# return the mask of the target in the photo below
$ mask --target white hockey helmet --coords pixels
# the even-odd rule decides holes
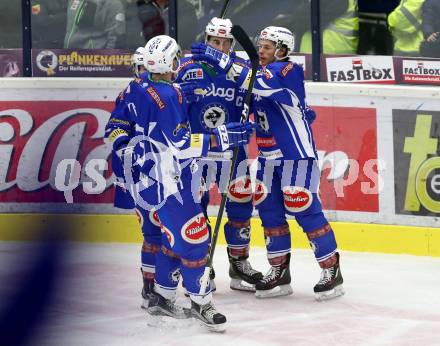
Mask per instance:
[[[230,19],[223,18],[213,17],[207,25],[205,29],[205,42],[207,42],[209,36],[221,37],[224,38],[231,39],[232,41],[232,45],[233,45],[235,41],[231,31],[233,25]]]
[[[140,69],[142,67],[144,67],[144,63],[145,49],[144,47],[138,47],[132,56],[132,65],[133,73],[137,76],[135,77],[139,77]]]
[[[259,37],[259,41],[264,39],[269,40],[275,42],[276,48],[276,54],[284,45],[287,49],[286,56],[290,54],[294,49],[295,41],[293,33],[288,29],[283,27],[269,26],[262,30]]]
[[[169,36],[165,35],[160,35],[154,37],[147,42],[145,49],[144,65],[147,70],[152,73],[164,74],[170,72],[177,73],[179,60],[181,54],[180,48],[176,41]],[[174,69],[174,60],[177,59],[177,65]]]

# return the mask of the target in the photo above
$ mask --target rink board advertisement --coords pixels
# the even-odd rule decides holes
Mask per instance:
[[[400,75],[399,82],[405,84],[413,84],[436,85],[440,85],[440,60],[428,59],[419,59],[401,58],[399,59],[395,58],[396,68]]]
[[[76,160],[80,162],[82,188],[90,185],[83,182],[91,181],[85,172],[91,168],[90,163],[93,158],[108,160],[109,148],[103,141],[104,130],[113,104],[109,102],[83,101],[0,101],[0,124],[1,128],[0,171],[1,180],[0,189],[0,202],[27,203],[66,203],[64,193],[56,188],[55,177],[59,165],[62,159]],[[112,203],[112,197],[110,173],[107,168],[102,175],[108,180],[105,190],[98,194],[83,188],[73,189],[73,200],[83,203]]]
[[[47,205],[64,212],[81,213],[132,213],[114,209],[111,204],[113,196],[113,177],[109,163],[109,149],[103,142],[104,128],[112,110],[114,98],[128,81],[123,79],[65,81],[59,78],[35,80],[32,84],[14,79],[0,81],[0,89],[3,97],[0,101],[0,212],[47,212]],[[416,113],[412,114],[419,104],[410,101],[402,108],[403,92],[390,96],[374,96],[380,93],[358,91],[358,86],[334,85],[330,88],[328,83],[311,84],[307,86],[310,104],[316,109],[318,117],[312,125],[322,172],[321,183],[321,198],[331,220],[380,223],[417,224],[419,215],[425,215],[422,224],[428,226],[435,225],[438,212],[430,210],[439,203],[437,197],[439,180],[436,169],[426,170],[436,164],[437,152],[426,155],[425,160],[430,159],[429,164],[418,163],[420,167],[412,168],[410,156],[402,148],[406,137],[414,136]],[[55,177],[60,161],[65,158],[78,161],[79,182],[72,191],[72,204],[66,203],[66,194],[56,188]],[[410,170],[415,169],[421,180],[429,180],[429,187],[422,199],[420,210],[405,212],[403,200]],[[440,102],[430,101],[431,139],[438,138]],[[414,119],[403,124],[395,120],[407,113]],[[388,169],[384,172],[378,169],[381,160],[386,162]],[[94,159],[100,160],[99,164],[94,164]],[[396,163],[406,166],[397,167]]]
[[[394,66],[392,57],[380,56],[352,56],[348,57],[325,57],[327,76],[327,81],[335,83],[345,83],[347,82],[358,83],[395,84],[396,82]]]
[[[393,118],[394,153],[395,197],[395,206],[397,214],[431,216],[440,216],[440,149],[439,145],[440,137],[440,111],[428,110],[421,111],[400,109],[393,109]]]
[[[131,66],[132,52],[126,50],[116,49],[92,49],[88,50],[84,49],[32,49],[33,77],[129,77],[131,74]]]

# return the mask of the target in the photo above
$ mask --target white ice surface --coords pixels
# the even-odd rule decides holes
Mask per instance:
[[[320,270],[315,262],[311,251],[295,250],[291,267],[294,295],[258,301],[252,293],[235,292],[229,289],[228,267],[225,247],[218,246],[215,256],[215,262],[217,291],[214,297],[215,306],[228,318],[227,332],[223,334],[212,334],[191,321],[157,321],[140,308],[141,275],[139,269],[140,245],[112,244],[108,245],[70,244],[63,262],[61,276],[62,284],[57,291],[53,304],[48,307],[49,319],[34,337],[34,344],[43,345],[231,345],[239,346],[256,345],[440,345],[440,258],[341,252],[341,267],[346,295],[333,301],[315,302],[312,288],[319,278]],[[33,251],[29,244],[0,242],[0,271],[1,293],[5,298],[12,292],[20,277],[32,263],[21,260]],[[265,272],[268,268],[264,249],[251,249],[251,262],[254,267]],[[178,301],[187,305],[187,300],[181,295]]]

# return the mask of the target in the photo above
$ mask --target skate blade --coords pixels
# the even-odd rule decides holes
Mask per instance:
[[[345,294],[345,292],[342,285],[340,285],[329,291],[323,292],[315,293],[315,299],[318,301],[324,301],[336,298]]]
[[[154,328],[165,333],[168,333],[170,329],[174,331],[179,330],[187,330],[194,325],[192,319],[176,319],[168,316],[156,315],[148,315],[147,320],[147,326]]]
[[[141,307],[142,309],[147,310],[149,302],[149,300],[144,298],[142,300]]]
[[[292,287],[288,284],[289,285],[285,285],[277,286],[270,290],[256,290],[255,294],[256,298],[262,299],[276,297],[281,296],[285,296],[293,294],[293,292]]]
[[[191,314],[189,309],[183,308],[181,313],[170,313],[169,311],[165,310],[158,306],[152,306],[154,307],[149,307],[146,309],[149,314],[153,316],[158,316],[169,317],[175,319],[187,319],[191,317]]]
[[[208,330],[208,331],[218,333],[224,333],[226,330],[226,322],[221,324],[218,324],[214,325],[206,323],[196,318],[195,318],[200,325]]]
[[[231,279],[230,286],[231,289],[234,290],[249,292],[255,292],[255,285],[246,282],[246,281],[238,279]]]

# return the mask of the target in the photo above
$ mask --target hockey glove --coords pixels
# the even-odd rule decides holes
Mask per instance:
[[[196,82],[190,81],[189,82],[185,82],[179,83],[179,86],[182,92],[187,103],[190,103],[198,101],[199,95],[196,94],[196,89],[198,88],[198,84]]]
[[[226,54],[204,43],[194,43],[191,48],[194,60],[199,61],[205,62],[212,66],[218,73],[225,74],[229,70],[233,63],[235,59],[235,53],[231,53],[231,55]]]
[[[244,145],[248,143],[251,136],[256,125],[250,122],[241,123],[237,122],[232,122],[215,128],[212,132],[215,136],[216,142],[218,146],[223,151],[239,146]]]
[[[316,113],[313,109],[308,106],[307,105],[304,111],[305,117],[305,118],[309,125],[310,125],[315,121],[316,117]]]

